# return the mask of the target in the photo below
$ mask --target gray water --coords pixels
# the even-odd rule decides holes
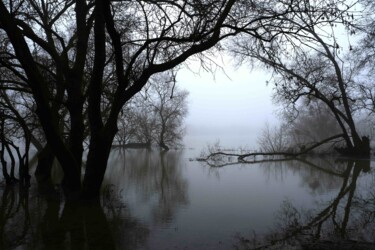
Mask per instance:
[[[78,207],[66,203],[61,199],[48,199],[48,195],[41,195],[35,184],[26,195],[15,190],[7,191],[2,186],[2,199],[0,209],[0,244],[6,249],[219,249],[247,248],[270,245],[271,241],[288,249],[292,246],[298,247],[317,238],[332,241],[339,239],[370,243],[375,240],[375,183],[373,162],[369,161],[356,162],[331,158],[310,158],[297,160],[231,165],[218,168],[213,168],[192,159],[200,155],[201,148],[188,148],[163,152],[158,150],[128,149],[115,148],[112,152],[103,186],[103,196],[100,205]]]

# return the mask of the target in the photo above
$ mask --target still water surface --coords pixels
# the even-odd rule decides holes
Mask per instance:
[[[0,211],[0,249],[232,249],[268,245],[272,242],[284,246],[286,250],[291,246],[298,247],[317,238],[333,241],[337,239],[349,239],[361,242],[375,242],[375,178],[371,160],[358,162],[325,158],[315,158],[289,161],[227,166],[220,168],[212,168],[191,159],[200,155],[200,149],[172,150],[168,152],[115,148],[112,152],[104,183],[103,197],[100,204],[81,205],[64,203],[61,197],[49,194],[42,195],[36,184],[26,193],[12,189],[1,187],[2,197]]]

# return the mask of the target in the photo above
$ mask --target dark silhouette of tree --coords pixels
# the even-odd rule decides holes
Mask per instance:
[[[0,26],[7,42],[7,50],[14,56],[12,60],[20,66],[20,75],[29,89],[36,104],[36,112],[43,128],[48,145],[58,160],[64,172],[63,184],[67,194],[74,194],[82,190],[82,195],[86,197],[98,196],[112,142],[117,130],[117,118],[124,104],[132,98],[148,81],[153,74],[171,69],[192,56],[214,47],[220,40],[237,32],[223,27],[235,25],[235,21],[230,14],[235,1],[231,0],[218,2],[160,1],[113,2],[99,0],[90,2],[81,1],[55,2],[0,2]],[[89,148],[84,179],[81,185],[81,170],[86,113],[87,114],[89,133]],[[61,104],[68,110],[68,131],[61,130]],[[47,77],[39,66],[38,61],[42,56],[52,63]],[[105,95],[108,79],[111,83],[110,95]],[[111,101],[103,102],[104,96],[111,96]]]
[[[20,189],[16,185],[11,186],[7,185],[0,188],[0,245],[1,249],[14,249],[22,247],[32,249],[64,249],[68,248],[81,249],[135,249],[145,243],[150,230],[137,220],[131,216],[125,206],[114,191],[106,188],[103,196],[99,200],[88,203],[76,202],[66,202],[62,200],[61,190],[52,189],[48,189],[48,193],[42,193],[36,194],[36,189],[30,189],[30,194],[28,189]]]
[[[32,116],[24,102],[21,94],[21,97],[15,92],[11,94],[6,94],[4,90],[0,92],[1,101],[0,103],[2,126],[2,133],[0,141],[7,150],[7,153],[11,160],[12,181],[7,183],[13,183],[14,181],[19,181],[24,186],[28,186],[30,177],[29,172],[29,159],[30,147],[32,143],[38,147],[37,139],[35,137],[32,133],[35,127],[32,123]],[[19,179],[17,180],[14,177],[14,170],[16,166],[16,161],[18,165]]]
[[[232,51],[246,60],[253,60],[272,70],[274,83],[278,102],[285,105],[288,110],[298,110],[300,105],[308,105],[310,101],[318,100],[327,106],[339,125],[346,143],[346,148],[337,150],[344,154],[369,157],[370,149],[368,137],[361,137],[356,128],[354,117],[354,110],[352,105],[357,98],[358,92],[352,90],[355,86],[351,68],[342,62],[343,59],[339,55],[342,48],[333,32],[327,37],[327,31],[337,24],[344,23],[351,32],[354,28],[350,25],[354,20],[353,12],[348,11],[351,7],[342,2],[337,5],[332,5],[329,13],[325,11],[324,1],[313,3],[309,1],[290,1],[283,11],[290,12],[263,23],[263,31],[268,40],[239,38],[234,44]],[[276,14],[281,11],[266,4],[258,10],[271,11]]]

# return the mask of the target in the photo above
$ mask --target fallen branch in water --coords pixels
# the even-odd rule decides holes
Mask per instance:
[[[224,151],[213,152],[209,154],[209,155],[205,157],[200,157],[195,160],[205,162],[210,166],[215,167],[221,167],[229,165],[232,165],[240,163],[249,163],[253,164],[255,163],[266,162],[283,161],[292,159],[304,154],[308,153],[314,149],[335,139],[343,137],[343,134],[339,134],[325,139],[312,145],[312,146],[306,148],[298,152],[253,152],[244,154],[223,152]],[[261,156],[265,157],[272,156],[281,156],[284,158],[278,158],[268,159],[268,158],[260,160],[256,160],[256,156]],[[237,157],[237,160],[235,161],[232,160],[232,157]],[[247,160],[248,157],[253,157],[253,160]]]

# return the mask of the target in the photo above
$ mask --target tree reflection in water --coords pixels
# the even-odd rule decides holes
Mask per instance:
[[[121,191],[125,199],[136,197],[135,207],[147,204],[154,221],[158,224],[163,223],[167,223],[172,221],[177,210],[182,206],[186,205],[189,201],[188,196],[188,182],[184,177],[180,166],[182,161],[181,157],[183,152],[178,150],[163,151],[151,150],[126,150],[118,148],[113,153],[111,160],[112,167],[106,176],[105,182],[113,183],[116,188]]]
[[[142,150],[137,150],[136,152],[119,150],[112,158],[111,169],[107,174],[101,199],[94,202],[84,203],[68,202],[64,200],[59,187],[50,182],[41,182],[31,186],[30,190],[21,190],[16,185],[11,187],[4,185],[0,187],[0,249],[108,249],[136,249],[146,247],[150,232],[149,228],[131,215],[131,205],[125,204],[126,200],[122,195],[133,188],[137,189],[135,195],[144,201],[151,201],[155,202],[150,208],[150,212],[155,222],[163,224],[172,221],[177,208],[188,203],[187,190],[187,182],[182,176],[180,165],[181,157],[180,152],[161,152]],[[54,178],[60,179],[58,172]]]
[[[120,203],[113,194],[103,196],[102,200],[93,201],[88,203],[66,202],[62,200],[58,190],[50,191],[47,196],[38,194],[37,190],[23,191],[16,186],[10,187],[4,185],[1,189],[0,220],[0,249],[97,249],[134,249],[138,246],[144,243],[149,233],[148,229],[143,226],[129,215],[123,204]]]
[[[360,174],[370,172],[370,161],[366,160],[340,160],[333,163],[325,162],[325,165],[330,164],[329,168],[322,168],[322,162],[317,163],[303,159],[296,159],[292,164],[288,163],[292,168],[310,167],[330,175],[336,184],[339,176],[341,185],[338,189],[339,191],[331,201],[320,204],[320,208],[307,210],[299,209],[295,207],[291,201],[285,200],[281,205],[275,217],[275,229],[263,236],[259,236],[255,234],[250,238],[239,236],[240,245],[237,248],[244,249],[350,249],[375,249],[375,190],[371,189],[365,190],[361,189],[356,191]],[[275,168],[269,164],[264,167],[270,171]]]
[[[179,214],[179,209],[190,202],[194,207],[194,192],[188,197],[188,179],[184,172],[188,169],[181,167],[181,155],[177,152],[162,153],[154,151],[118,151],[111,159],[111,169],[106,176],[107,187],[102,196],[102,200],[86,204],[69,203],[64,201],[57,187],[50,184],[46,186],[38,185],[38,189],[20,190],[17,186],[0,188],[0,249],[145,249],[163,241],[174,241],[171,245],[166,244],[161,246],[179,246],[179,240],[189,238],[183,230],[176,230],[168,225],[187,225],[172,223]],[[373,244],[375,232],[375,199],[374,180],[369,161],[336,161],[320,158],[318,159],[295,159],[284,162],[269,162],[257,166],[257,171],[250,173],[259,173],[261,178],[262,173],[271,181],[286,177],[285,182],[291,174],[298,174],[298,179],[303,181],[304,188],[319,198],[319,202],[300,210],[298,201],[286,200],[282,203],[275,218],[274,230],[249,238],[241,238],[239,248],[248,249],[291,249],[346,249],[375,249]],[[253,213],[259,215],[258,210],[251,211],[244,208],[244,213]],[[206,233],[211,234],[218,233],[217,227]],[[190,228],[201,232],[194,222]],[[160,229],[160,225],[168,229],[153,231],[155,228]],[[196,218],[201,220],[199,207]],[[174,238],[170,237],[172,230],[176,233]],[[229,214],[228,221],[233,219]],[[204,238],[200,243],[205,244]],[[270,199],[275,196],[266,196]],[[279,204],[279,199],[274,207]]]

